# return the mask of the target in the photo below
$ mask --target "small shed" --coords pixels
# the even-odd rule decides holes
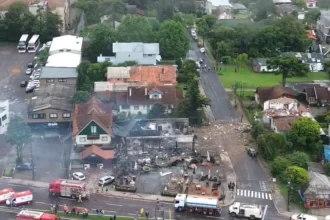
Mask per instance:
[[[257,58],[252,61],[252,67],[253,71],[258,73],[265,72],[274,72],[274,70],[270,69],[268,69],[267,64],[267,60],[269,59],[263,58]]]

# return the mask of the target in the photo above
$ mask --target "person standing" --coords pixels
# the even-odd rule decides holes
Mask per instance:
[[[79,194],[78,199],[78,203],[81,203],[82,202],[82,198],[81,194]]]
[[[150,218],[149,217],[149,212],[147,210],[145,213],[146,219]]]

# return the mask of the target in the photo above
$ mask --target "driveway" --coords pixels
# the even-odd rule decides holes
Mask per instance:
[[[202,86],[206,96],[211,100],[211,110],[213,114],[215,120],[220,121],[228,122],[236,119],[236,113],[233,107],[230,102],[227,94],[215,71],[209,58],[205,54],[201,54],[197,45],[195,41],[189,36],[190,42],[190,50],[187,55],[187,57],[196,60],[203,58],[204,60],[203,66],[204,64],[212,70],[201,70],[200,74],[200,78]]]

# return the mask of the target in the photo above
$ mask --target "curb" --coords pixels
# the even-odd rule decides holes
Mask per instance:
[[[100,195],[102,196],[115,198],[122,199],[135,200],[149,202],[154,201],[156,200],[151,199],[135,198],[133,198],[129,196],[118,196],[109,194],[107,195],[102,194],[98,193],[94,193],[91,195]],[[158,200],[161,202],[169,204],[173,204],[174,200],[174,197],[172,202],[171,202],[160,199]]]

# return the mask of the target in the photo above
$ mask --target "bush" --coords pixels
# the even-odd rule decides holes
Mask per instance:
[[[329,176],[330,176],[330,163],[327,163],[324,168],[325,170],[326,175]]]
[[[259,135],[264,134],[266,131],[262,123],[255,121],[252,123],[251,134],[254,139],[257,139]]]
[[[291,166],[291,162],[286,158],[281,156],[277,156],[274,160],[272,164],[271,165],[271,171],[274,177],[275,176],[279,176],[283,174],[286,169],[290,166]]]
[[[292,165],[301,167],[302,168],[307,169],[307,164],[309,161],[309,157],[306,153],[297,151],[287,156],[287,159],[290,161]]]

